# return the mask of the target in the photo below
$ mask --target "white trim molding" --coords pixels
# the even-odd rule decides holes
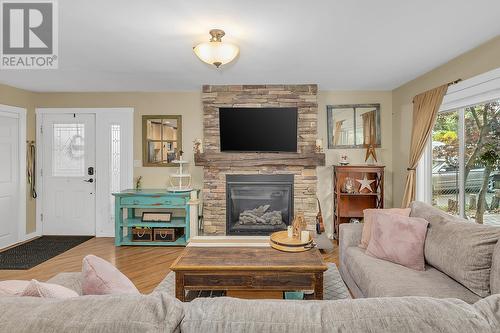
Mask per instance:
[[[13,118],[17,118],[19,121],[18,140],[19,158],[19,187],[18,189],[19,193],[18,216],[18,234],[16,243],[24,241],[26,238],[26,228],[27,220],[26,216],[27,204],[26,198],[27,194],[26,190],[27,188],[26,184],[27,180],[26,175],[26,151],[27,129],[27,112],[26,108],[0,104],[0,111],[6,114],[11,113]]]
[[[43,122],[43,116],[47,114],[94,114],[96,123],[96,178],[101,170],[106,170],[109,164],[109,151],[108,146],[100,143],[106,142],[109,137],[107,131],[110,125],[120,124],[121,155],[120,160],[122,165],[121,172],[121,190],[133,187],[133,138],[134,136],[133,121],[134,108],[126,107],[118,108],[38,108],[35,110],[36,116],[36,124],[37,142],[42,142],[42,132],[41,125]],[[96,220],[95,232],[97,237],[114,237],[114,225],[110,225],[109,204],[107,182],[100,181],[96,183]],[[41,177],[41,167],[43,164],[43,149],[37,149],[37,168],[36,172],[39,180],[38,188],[39,202],[43,201],[43,177]],[[42,227],[41,215],[42,213],[42,204],[37,204],[36,211],[37,231],[41,233]]]
[[[432,151],[430,148],[431,146],[432,138],[429,138],[429,143],[427,143],[421,158],[417,166],[416,175],[416,200],[428,203],[431,203],[432,199]]]
[[[462,108],[476,104],[489,101],[500,98],[500,68],[498,68],[493,70],[471,78],[460,82],[449,87],[439,111],[447,111]]]

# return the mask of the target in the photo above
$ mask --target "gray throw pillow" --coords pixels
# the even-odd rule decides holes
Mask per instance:
[[[498,241],[493,254],[491,270],[490,284],[491,294],[500,294],[500,241]]]
[[[479,296],[484,297],[490,295],[490,274],[492,266],[492,259],[494,249],[500,236],[500,227],[477,224],[473,222],[461,222],[464,220],[458,218],[454,221],[449,218],[442,218],[438,215],[434,215],[433,217],[428,219],[430,225],[427,234],[424,251],[426,262],[454,279]]]

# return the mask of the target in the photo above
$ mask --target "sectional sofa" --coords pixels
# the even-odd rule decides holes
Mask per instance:
[[[340,273],[355,298],[399,296],[425,296],[439,298],[456,298],[472,304],[489,295],[500,293],[500,227],[475,224],[461,218],[447,214],[427,204],[418,201],[411,203],[411,216],[424,218],[429,222],[424,251],[426,266],[425,271],[417,271],[386,261],[369,256],[359,246],[363,224],[341,224],[339,234]]]
[[[297,333],[301,332],[394,333],[440,332],[489,333],[500,332],[500,247],[497,243],[499,228],[475,225],[443,213],[425,204],[416,202],[412,204],[412,215],[426,218],[430,223],[425,248],[427,267],[424,272],[417,272],[401,266],[367,256],[358,246],[361,236],[361,225],[353,224],[340,225],[340,272],[357,299],[328,301],[243,300],[231,298],[201,298],[188,303],[183,303],[170,296],[161,283],[150,295],[124,295],[84,296],[61,300],[26,297],[0,297],[0,332],[63,332],[74,333],[97,332],[201,332],[205,333],[218,332],[238,333],[249,332],[268,332]],[[74,290],[81,296],[81,273],[61,273],[48,281]]]
[[[0,332],[19,333],[51,333],[55,332],[76,333],[96,332],[109,333],[121,332],[144,333],[148,332],[161,333],[177,332],[200,333],[224,332],[231,333],[262,333],[266,332],[293,333],[311,332],[376,333],[418,333],[424,332],[457,333],[487,333],[500,332],[500,295],[493,295],[480,300],[472,305],[458,299],[441,299],[426,297],[390,297],[329,301],[301,301],[243,300],[231,298],[201,298],[188,303],[183,303],[163,292],[160,285],[151,295],[125,295],[85,296],[61,300],[26,297],[0,297]],[[64,273],[48,281],[68,287],[80,293],[79,273]]]

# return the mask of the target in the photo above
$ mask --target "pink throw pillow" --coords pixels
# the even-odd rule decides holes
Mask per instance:
[[[0,281],[0,296],[20,296],[22,293],[26,288],[30,282],[31,281],[21,280],[7,280],[5,281]]]
[[[122,273],[110,263],[94,255],[88,255],[83,260],[82,274],[83,278],[82,285],[82,291],[83,295],[95,295],[118,294],[140,294],[140,293],[133,283]]]
[[[410,215],[411,209],[409,208],[392,208],[388,209],[366,209],[363,211],[364,217],[362,234],[361,241],[359,245],[360,248],[366,249],[370,240],[371,234],[372,223],[375,216],[379,214],[385,214],[389,213],[392,214],[396,214],[407,217]]]
[[[374,218],[371,230],[371,238],[366,251],[367,254],[377,258],[393,262],[421,272],[425,270],[424,247],[428,223],[425,219],[410,217],[406,217],[395,214],[377,214]]]
[[[33,279],[29,282],[27,286],[20,296],[26,296],[46,298],[67,299],[65,298],[79,297],[78,293],[68,288],[54,284],[47,283],[43,283]]]

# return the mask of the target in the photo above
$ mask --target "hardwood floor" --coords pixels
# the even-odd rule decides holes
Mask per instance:
[[[130,246],[114,247],[114,238],[94,238],[29,270],[0,270],[0,280],[16,279],[20,280],[33,279],[44,281],[52,277],[61,272],[76,272],[81,271],[81,264],[83,257],[89,254],[93,254],[111,262],[130,279],[142,293],[149,293],[161,282],[170,271],[169,267],[185,248],[181,247],[154,247]],[[338,264],[338,245],[334,250],[326,253],[322,253],[325,261]]]

